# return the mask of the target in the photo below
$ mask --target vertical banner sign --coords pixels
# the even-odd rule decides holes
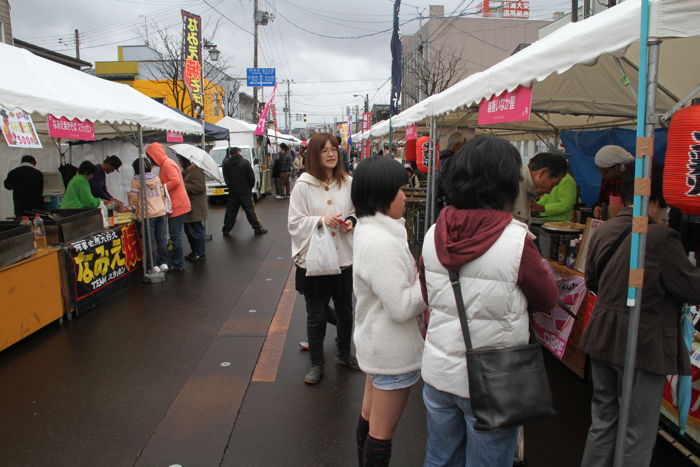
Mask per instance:
[[[349,155],[351,153],[350,152],[352,144],[352,116],[348,116],[348,122],[347,124],[348,128],[347,145],[347,149]]]
[[[478,125],[484,125],[529,120],[530,114],[532,95],[532,89],[519,86],[512,92],[504,92],[498,96],[494,96],[488,100],[483,99],[479,106],[479,110]]]
[[[183,77],[183,81],[189,93],[196,116],[200,115],[203,119],[204,108],[203,85],[202,58],[202,48],[201,17],[185,11],[181,10],[183,22],[183,51],[182,49],[183,63],[182,69]]]
[[[47,124],[49,132],[49,136],[54,138],[73,139],[89,141],[94,141],[95,139],[94,123],[86,120],[84,122],[77,119],[69,120],[65,117],[57,118],[49,114],[47,117]]]
[[[0,124],[4,138],[8,146],[26,148],[42,148],[42,146],[30,115],[26,112],[20,109],[10,110],[0,107]]]
[[[267,116],[270,109],[270,105],[273,103],[277,88],[276,84],[272,92],[270,97],[266,103],[260,115],[254,134],[257,136],[263,136],[266,134],[267,122]]]
[[[392,56],[392,74],[391,79],[392,83],[390,101],[390,115],[395,115],[399,113],[399,101],[402,79],[402,44],[399,35],[399,12],[401,0],[395,0],[393,16],[393,31],[390,45]]]
[[[364,112],[362,120],[362,127],[363,137],[365,138],[363,147],[362,158],[366,158],[370,157],[371,151],[371,147],[370,138],[363,134],[371,129],[372,121],[372,114],[369,112]]]

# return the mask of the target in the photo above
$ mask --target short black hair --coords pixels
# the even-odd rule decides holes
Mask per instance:
[[[151,164],[148,158],[144,158],[143,160],[144,168],[144,173],[148,173],[151,172],[152,168]],[[135,175],[139,175],[140,173],[139,164],[139,160],[138,158],[133,161],[132,165]]]
[[[568,170],[568,164],[565,157],[559,154],[545,152],[537,154],[529,160],[528,166],[531,171],[535,171],[544,168],[549,169],[549,176],[552,178],[556,178],[565,175]]]
[[[288,145],[284,143],[280,143],[279,147],[284,150],[287,151],[289,150]]]
[[[651,180],[651,188],[650,201],[657,201],[660,207],[665,208],[667,205],[663,195],[663,176],[664,166],[660,163],[656,161],[652,161]],[[621,174],[621,180],[620,193],[622,200],[625,205],[632,205],[634,198],[635,164],[636,163],[632,162],[624,165],[624,169]]]
[[[229,153],[227,153],[231,156],[238,154],[240,151],[241,150],[237,147],[232,147],[230,148],[229,149]]]
[[[351,196],[357,218],[374,215],[378,212],[386,215],[400,188],[407,184],[408,176],[403,166],[392,159],[378,156],[372,156],[359,163],[353,173]]]
[[[510,210],[518,195],[521,176],[522,163],[519,153],[513,145],[505,140],[489,136],[478,136],[464,144],[452,157],[445,176],[445,191],[447,195],[449,204],[459,209],[494,209],[506,211]]]
[[[122,163],[121,159],[115,155],[109,155],[104,161],[104,163],[106,163],[110,165],[116,170],[117,170],[121,167]]]
[[[94,175],[96,172],[96,165],[89,161],[84,161],[79,165],[77,174],[88,175]]]
[[[36,165],[36,160],[33,156],[29,155],[23,155],[21,159],[21,163],[31,163],[32,165]]]

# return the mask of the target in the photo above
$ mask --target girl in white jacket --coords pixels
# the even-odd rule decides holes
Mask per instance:
[[[402,188],[407,183],[407,174],[402,165],[387,157],[373,157],[360,163],[355,170],[352,188],[352,197],[358,219],[354,239],[353,260],[354,270],[353,279],[356,302],[354,339],[359,366],[366,374],[362,407],[357,429],[358,460],[360,466],[384,466],[389,464],[392,437],[406,403],[411,387],[420,377],[423,342],[416,317],[425,309],[414,259],[409,250],[403,214],[405,209],[405,195]]]

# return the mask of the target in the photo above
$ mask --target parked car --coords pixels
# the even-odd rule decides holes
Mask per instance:
[[[241,151],[241,155],[251,163],[255,176],[255,185],[252,190],[253,199],[257,201],[260,196],[260,168],[258,159],[255,156],[255,149],[249,146],[238,146]],[[206,185],[207,187],[207,196],[213,201],[219,199],[224,200],[228,194],[228,189],[226,185],[207,177]],[[226,146],[215,146],[209,153],[219,167],[222,180],[224,175],[221,172],[221,165],[228,151],[228,145]]]

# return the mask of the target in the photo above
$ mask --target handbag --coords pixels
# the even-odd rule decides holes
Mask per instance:
[[[448,272],[453,289],[465,344],[471,408],[476,421],[473,427],[478,430],[491,430],[499,428],[516,426],[556,416],[545,367],[540,343],[536,343],[504,348],[482,348],[474,349],[471,341],[458,272]]]
[[[162,185],[164,192],[164,198],[163,198],[165,209],[166,214],[170,214],[173,212],[172,201],[167,188],[165,185]]]
[[[332,236],[327,226],[323,223],[321,227],[314,229],[306,256],[305,260],[306,276],[315,276],[336,275],[341,274],[339,258]]]

